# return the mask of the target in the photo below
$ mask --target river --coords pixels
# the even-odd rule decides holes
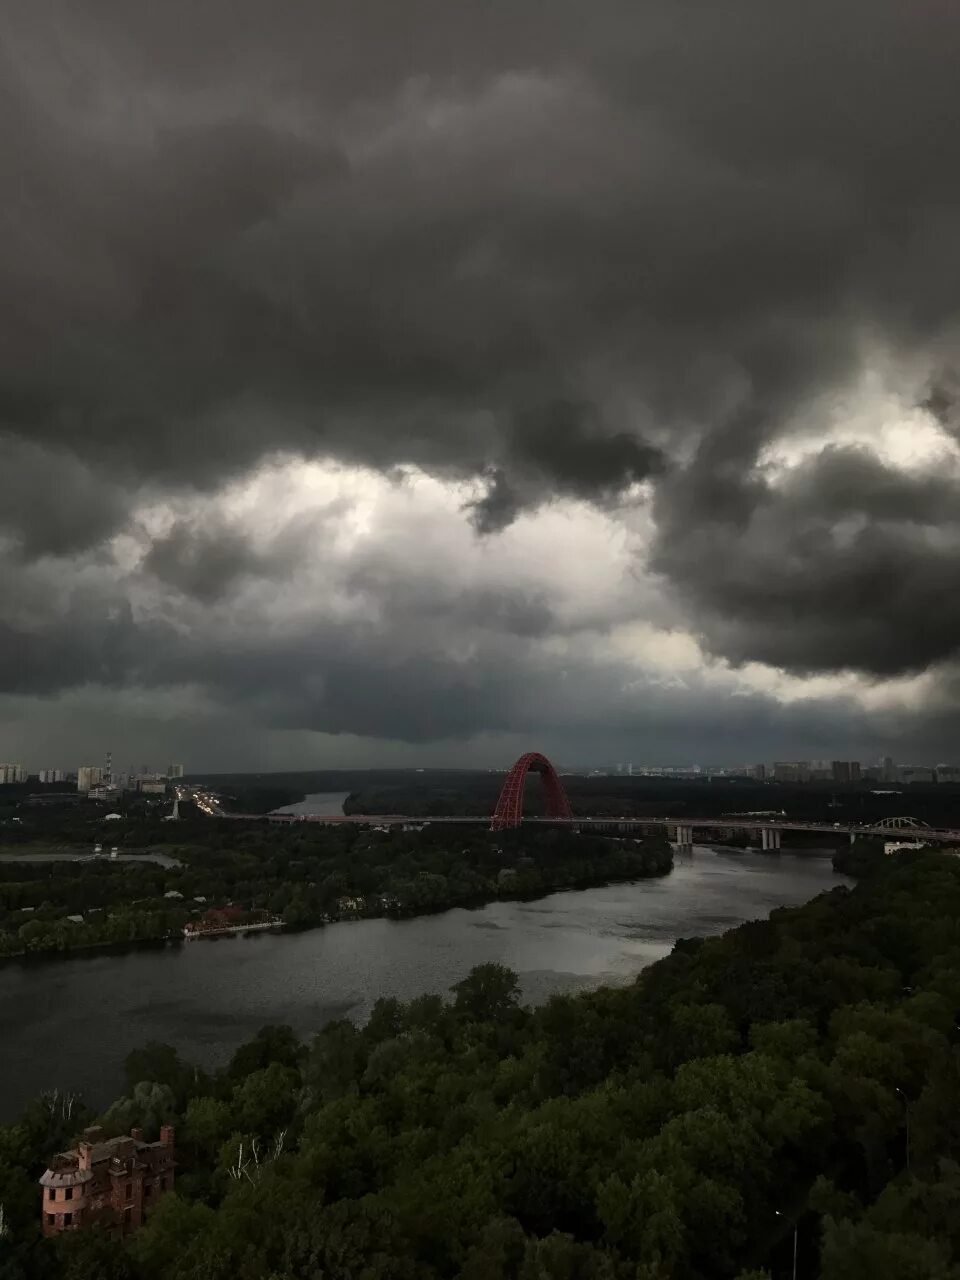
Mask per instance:
[[[292,814],[300,816],[317,815],[326,817],[339,816],[344,813],[343,805],[350,792],[320,792],[306,795],[300,802],[282,807],[272,812],[280,814]]]
[[[37,1091],[56,1086],[81,1092],[92,1105],[103,1106],[122,1091],[122,1062],[127,1052],[151,1039],[171,1043],[188,1059],[210,1068],[224,1063],[236,1047],[267,1023],[288,1023],[305,1037],[335,1017],[364,1018],[379,995],[409,998],[424,992],[444,992],[477,964],[495,960],[519,972],[525,1000],[539,1002],[553,992],[630,981],[641,968],[668,953],[677,937],[714,934],[783,905],[795,905],[848,880],[833,873],[828,856],[718,853],[698,846],[662,878],[563,893],[528,902],[497,902],[476,910],[457,910],[403,921],[377,920],[340,923],[296,934],[258,934],[59,959],[13,962],[0,966],[0,1121],[12,1119]]]

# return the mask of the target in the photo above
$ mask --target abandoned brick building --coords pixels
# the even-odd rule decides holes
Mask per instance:
[[[57,1154],[40,1180],[43,1195],[42,1224],[44,1235],[50,1235],[97,1223],[124,1233],[136,1229],[159,1198],[173,1186],[175,1165],[174,1130],[172,1126],[163,1126],[157,1142],[145,1143],[142,1130],[134,1128],[128,1136],[105,1139],[100,1128],[87,1129],[74,1149]]]

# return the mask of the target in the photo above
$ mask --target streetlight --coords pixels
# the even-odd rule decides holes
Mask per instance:
[[[908,1097],[900,1087],[895,1087],[895,1091],[903,1103],[905,1112],[906,1150],[906,1168],[908,1175],[911,1175],[910,1127],[910,1106]]]
[[[798,1221],[794,1223],[793,1242],[793,1253],[792,1276],[792,1280],[797,1280],[797,1257],[798,1235]],[[775,1210],[776,1216],[780,1217],[784,1216],[780,1210]]]

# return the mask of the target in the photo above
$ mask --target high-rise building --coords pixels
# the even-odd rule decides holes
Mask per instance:
[[[80,765],[77,771],[77,790],[82,793],[87,794],[103,780],[104,771],[102,766],[88,765]]]
[[[23,766],[19,764],[5,763],[0,763],[0,784],[12,784],[21,782],[25,780],[25,774]]]
[[[784,762],[774,762],[773,769],[774,780],[788,782],[805,782],[810,780],[810,765],[808,761]]]
[[[906,784],[915,783],[932,782],[936,781],[936,771],[928,766],[916,765],[903,765],[898,770],[898,780]]]
[[[168,764],[167,777],[173,779],[179,779],[184,777],[184,767],[182,763]]]
[[[65,774],[63,770],[55,769],[41,769],[38,774],[38,779],[41,784],[60,783],[65,782]]]
[[[139,775],[130,780],[135,790],[144,794],[165,794],[167,789],[167,780],[165,776],[147,773]]]

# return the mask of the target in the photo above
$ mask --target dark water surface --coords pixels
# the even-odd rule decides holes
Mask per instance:
[[[99,953],[57,960],[0,965],[0,1120],[11,1119],[38,1090],[55,1086],[80,1091],[98,1107],[122,1092],[122,1062],[128,1050],[154,1039],[174,1044],[185,1058],[209,1067],[224,1063],[236,1047],[267,1023],[287,1022],[305,1037],[336,1016],[363,1019],[381,994],[408,999],[424,992],[444,992],[477,964],[494,960],[519,972],[526,1000],[539,1002],[555,991],[629,981],[641,968],[668,953],[677,937],[717,933],[783,905],[796,905],[847,880],[833,873],[829,857],[717,853],[698,846],[665,878],[557,894],[531,902],[507,902],[402,921],[374,920],[336,924],[298,934],[264,934],[198,941],[118,954]]]
[[[339,816],[343,814],[343,805],[350,792],[322,792],[308,794],[300,802],[282,807],[272,812],[280,814],[292,814],[300,816],[317,815],[328,816]]]

